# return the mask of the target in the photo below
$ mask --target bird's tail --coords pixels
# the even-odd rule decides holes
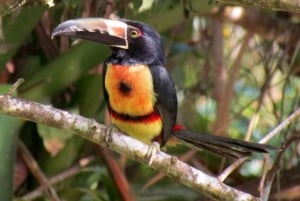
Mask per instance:
[[[204,149],[220,155],[229,157],[238,158],[246,156],[250,156],[253,152],[266,153],[271,150],[276,150],[278,149],[269,145],[262,144],[234,139],[222,136],[212,135],[213,134],[196,133],[183,128],[184,129],[176,129],[173,134],[174,136],[189,145],[193,145],[193,147]]]

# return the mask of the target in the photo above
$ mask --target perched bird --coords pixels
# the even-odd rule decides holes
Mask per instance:
[[[154,142],[158,142],[161,147],[165,145],[170,137],[175,137],[191,145],[214,152],[223,156],[235,157],[236,158],[251,155],[252,152],[268,152],[268,150],[275,149],[272,146],[239,140],[215,135],[193,132],[186,129],[182,126],[176,124],[177,108],[177,99],[175,86],[165,67],[165,60],[164,51],[160,35],[151,27],[144,23],[125,19],[115,20],[111,20],[100,18],[85,18],[65,21],[57,26],[52,33],[52,37],[57,36],[67,36],[95,41],[110,46],[113,53],[105,60],[103,85],[104,95],[112,123],[121,131],[135,138],[148,144]]]

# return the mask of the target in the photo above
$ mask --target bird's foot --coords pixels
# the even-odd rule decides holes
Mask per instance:
[[[106,127],[105,134],[105,142],[108,147],[108,143],[111,142],[112,142],[112,134],[114,131],[118,131],[118,129],[114,124],[110,124]]]
[[[154,141],[149,147],[149,148],[146,155],[148,162],[149,167],[152,164],[155,154],[159,152],[160,150],[160,144],[158,142]]]

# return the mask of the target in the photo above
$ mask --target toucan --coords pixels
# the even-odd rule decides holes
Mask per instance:
[[[193,132],[176,123],[177,109],[178,104],[175,85],[165,67],[165,58],[162,40],[159,34],[150,26],[142,22],[125,19],[114,20],[99,18],[83,18],[66,21],[58,25],[52,32],[52,38],[56,36],[66,36],[94,41],[111,47],[111,55],[104,61],[103,80],[103,86],[104,96],[111,119],[112,124],[116,126],[120,131],[141,141],[148,144],[157,143],[162,147],[168,142],[171,137],[174,137],[193,146],[213,152],[223,156],[227,156],[237,158],[250,155],[254,152],[260,152],[264,153],[275,148],[269,145],[246,141],[210,134]]]

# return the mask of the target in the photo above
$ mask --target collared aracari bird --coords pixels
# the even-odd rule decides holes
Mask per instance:
[[[104,75],[103,84],[104,96],[111,119],[112,123],[121,131],[145,143],[150,144],[154,141],[159,143],[162,148],[171,137],[175,137],[187,143],[206,150],[225,156],[236,157],[247,156],[254,152],[265,152],[274,148],[268,145],[249,142],[211,134],[197,133],[188,130],[181,126],[176,124],[177,108],[177,99],[175,86],[165,67],[165,60],[164,51],[160,35],[151,27],[144,23],[125,19],[115,20],[111,20],[100,18],[85,18],[65,21],[57,26],[52,33],[52,37],[57,36],[67,36],[95,41],[107,45],[111,47],[112,53],[105,61],[103,75]]]

